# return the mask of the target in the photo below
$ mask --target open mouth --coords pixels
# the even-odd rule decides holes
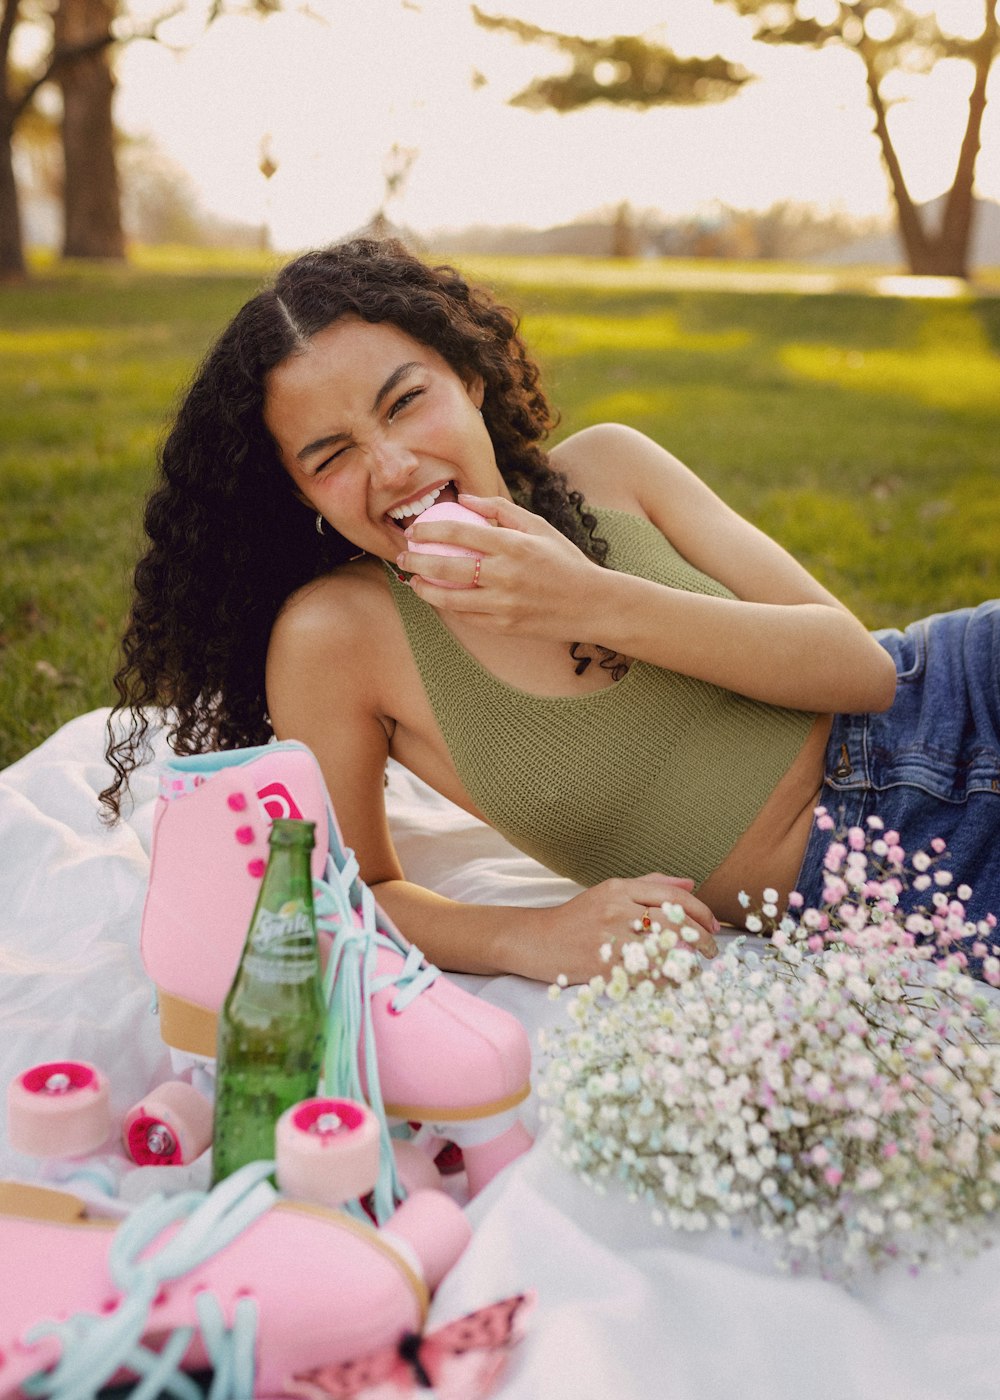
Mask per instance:
[[[453,482],[449,481],[428,491],[422,496],[393,508],[386,513],[389,520],[398,528],[404,531],[418,519],[421,514],[433,504],[440,502],[457,502],[457,492]]]

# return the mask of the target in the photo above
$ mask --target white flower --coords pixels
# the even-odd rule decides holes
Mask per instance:
[[[620,1190],[679,1229],[751,1227],[778,1243],[781,1260],[846,1271],[894,1257],[922,1264],[931,1248],[953,1249],[967,1223],[970,1246],[986,1236],[982,1218],[999,1209],[1000,1168],[993,1145],[1000,1134],[1000,1006],[955,963],[935,964],[931,943],[942,928],[952,936],[981,938],[984,978],[1000,986],[1000,934],[991,924],[965,920],[966,886],[931,880],[929,855],[910,887],[932,889],[935,925],[926,910],[897,914],[898,890],[881,883],[881,866],[867,874],[863,827],[842,834],[841,876],[852,892],[831,909],[790,908],[769,943],[755,949],[741,937],[706,971],[676,930],[686,927],[682,909],[667,906],[674,925],[626,944],[606,983],[599,977],[574,991],[567,1018],[547,1033],[539,1094],[556,1151],[596,1190]],[[907,877],[893,832],[883,852],[903,887]],[[805,941],[814,930],[823,936],[804,956]],[[902,939],[924,939],[915,951]]]
[[[763,928],[762,920],[756,914],[750,914],[745,917],[744,924],[745,928],[751,933],[757,934],[761,932]]]
[[[629,942],[624,945],[622,952],[622,961],[627,973],[634,974],[648,970],[649,966],[649,959],[645,948],[641,942]]]

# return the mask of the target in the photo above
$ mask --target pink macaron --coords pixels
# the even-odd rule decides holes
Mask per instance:
[[[492,527],[492,523],[475,511],[454,502],[438,502],[425,509],[418,518],[419,523],[441,521],[457,521],[484,527]],[[466,548],[439,542],[422,542],[410,539],[407,546],[408,552],[447,556],[461,556],[477,559],[481,557],[477,552]],[[436,586],[451,588],[467,588],[471,585],[435,580]]]

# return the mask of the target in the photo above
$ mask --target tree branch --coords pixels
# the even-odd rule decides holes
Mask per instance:
[[[904,175],[887,126],[886,109],[879,88],[879,75],[870,59],[863,55],[870,102],[875,116],[876,130],[897,209],[900,232],[911,264],[917,271],[917,265],[925,262],[929,252],[927,236],[907,187]]]
[[[126,35],[116,35],[110,31],[81,44],[54,48],[45,66],[12,104],[11,110],[15,121],[30,105],[39,89],[54,78],[58,71],[102,51],[113,44],[124,44],[144,39],[158,42],[158,27],[184,10],[180,3],[172,10],[156,18],[148,28],[134,31]],[[7,0],[3,21],[0,25],[0,41],[8,12],[17,13],[17,0]]]
[[[985,23],[983,33],[977,42],[974,63],[975,78],[970,96],[967,123],[960,150],[954,179],[946,201],[940,232],[940,241],[946,245],[954,245],[971,226],[973,215],[973,176],[981,141],[981,129],[987,98],[987,84],[1000,40],[1000,28],[993,0],[985,0]]]

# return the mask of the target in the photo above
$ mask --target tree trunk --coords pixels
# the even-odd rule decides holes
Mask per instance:
[[[986,102],[987,84],[997,45],[999,24],[991,0],[987,7],[985,28],[977,46],[974,81],[969,100],[969,112],[952,187],[948,194],[937,244],[941,271],[949,275],[968,277],[971,242],[975,218],[974,185],[975,167],[981,143],[981,131]]]
[[[14,174],[12,145],[14,122],[14,103],[8,88],[8,67],[10,43],[18,12],[18,0],[6,0],[0,22],[0,281],[22,278],[26,272],[18,195]]]
[[[928,274],[936,272],[933,249],[921,219],[920,212],[910,196],[898,157],[895,151],[888,128],[885,107],[880,93],[879,76],[872,61],[863,55],[865,63],[869,98],[875,117],[875,126],[897,213],[898,230],[910,272],[917,274]]]
[[[968,119],[951,188],[947,195],[940,229],[931,234],[924,225],[920,211],[912,202],[888,130],[885,108],[880,95],[878,75],[872,60],[864,55],[870,102],[875,115],[876,128],[896,207],[898,228],[910,272],[917,274],[968,278],[972,234],[975,216],[974,182],[989,75],[995,58],[1000,27],[991,0],[986,0],[986,16],[983,34],[977,42],[974,61],[975,76],[969,99]]]
[[[0,174],[0,281],[20,280],[26,273],[18,193],[14,175],[12,147],[12,123],[7,112],[1,109],[9,106],[5,95],[0,95]]]
[[[116,0],[61,0],[55,15],[56,51],[94,45],[94,51],[59,67],[57,75],[63,98],[64,204],[63,256],[122,260],[125,256],[112,110],[115,85],[110,60],[110,29],[117,7]]]

